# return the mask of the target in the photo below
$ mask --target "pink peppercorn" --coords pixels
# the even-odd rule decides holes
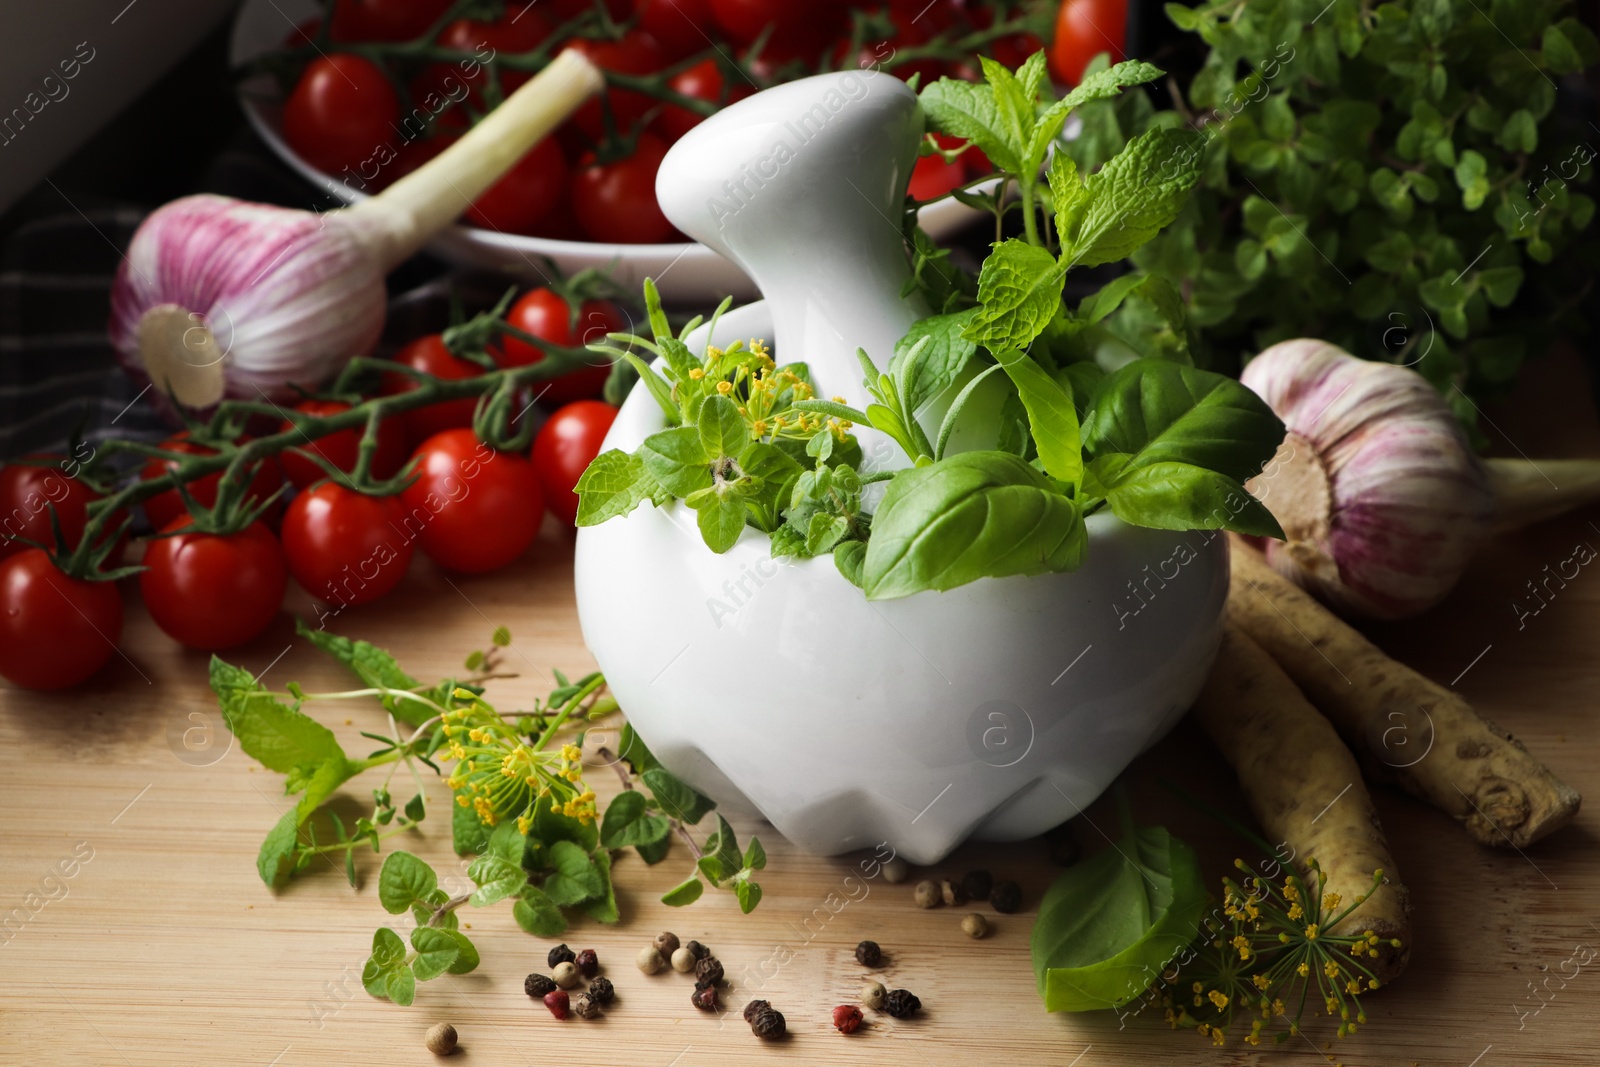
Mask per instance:
[[[863,1014],[861,1010],[853,1005],[841,1004],[833,1009],[832,1017],[834,1026],[842,1033],[847,1034],[855,1032],[863,1022]]]
[[[543,1002],[556,1019],[563,1020],[569,1018],[570,1010],[570,999],[566,990],[557,989],[543,996]]]

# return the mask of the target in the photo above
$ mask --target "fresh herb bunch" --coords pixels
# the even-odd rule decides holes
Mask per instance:
[[[607,924],[620,919],[611,873],[614,851],[632,847],[650,865],[665,859],[674,834],[696,858],[692,874],[662,897],[671,906],[693,903],[709,885],[734,892],[744,913],[755,909],[762,892],[754,874],[766,866],[766,853],[754,837],[742,851],[731,825],[720,815],[702,843],[690,830],[714,810],[714,803],[661,766],[627,724],[621,726],[618,755],[602,749],[624,786],[601,813],[581,762],[585,731],[618,710],[597,673],[571,681],[556,671],[557,688],[529,711],[502,714],[484,700],[482,683],[491,679],[510,634],[497,629],[490,648],[467,657],[468,677],[424,686],[403,671],[387,651],[299,624],[298,633],[348,668],[365,684],[358,690],[310,695],[291,682],[282,696],[269,692],[247,672],[213,657],[210,678],[226,724],[246,754],[285,777],[285,792],[298,798],[263,841],[257,869],[266,884],[278,887],[319,859],[339,857],[350,884],[357,884],[355,852],[415,829],[428,814],[419,762],[443,777],[453,794],[452,829],[456,853],[475,857],[465,868],[473,888],[452,895],[425,861],[404,850],[387,855],[379,875],[379,901],[389,914],[411,913],[417,922],[407,941],[389,927],[378,929],[363,977],[369,993],[409,1005],[418,981],[474,969],[479,956],[454,915],[461,905],[485,906],[511,898],[517,924],[536,936],[553,937],[566,929],[571,908]],[[329,730],[301,710],[308,702],[377,699],[389,715],[390,734],[362,733],[382,746],[363,759],[348,756]],[[336,792],[355,776],[386,766],[383,782],[372,791],[374,809],[349,830],[332,805]],[[408,769],[417,793],[398,810],[391,791],[400,765]]]
[[[1212,367],[1235,371],[1242,356],[1296,335],[1324,338],[1364,357],[1413,365],[1446,393],[1468,426],[1477,419],[1474,401],[1511,381],[1524,357],[1557,329],[1582,329],[1572,314],[1592,275],[1571,261],[1594,214],[1594,200],[1579,190],[1593,178],[1590,130],[1565,131],[1556,110],[1557,80],[1600,61],[1600,47],[1563,0],[1400,0],[1371,4],[1294,0],[1202,2],[1193,7],[1167,4],[1169,18],[1210,47],[1179,111],[1155,113],[1143,96],[1084,109],[1084,133],[1070,149],[1082,165],[1094,163],[1131,131],[1179,127],[1197,131],[1204,178],[1191,204],[1170,228],[1135,255],[1135,263],[1180,285],[1193,324],[1206,330]],[[1118,315],[1112,328],[1136,348],[1156,325],[1133,310]]]
[[[1082,562],[1087,536],[1083,518],[1104,507],[1131,524],[1177,530],[1222,528],[1281,537],[1272,515],[1242,487],[1278,447],[1283,425],[1253,393],[1228,378],[1190,367],[1181,342],[1164,351],[1168,359],[1103,358],[1101,322],[1126,299],[1144,299],[1171,316],[1173,337],[1184,336],[1183,308],[1171,286],[1158,278],[1130,274],[1069,309],[1062,300],[1068,268],[1121,261],[1175,217],[1199,174],[1192,133],[1150,130],[1085,179],[1067,154],[1049,152],[1072,109],[1160,75],[1149,63],[1123,63],[1092,76],[1060,100],[1050,100],[1043,52],[1013,71],[985,58],[985,84],[941,79],[920,97],[932,130],[968,140],[1002,169],[999,190],[958,194],[995,211],[998,226],[1013,207],[1004,190],[1016,185],[1025,236],[996,242],[973,285],[912,230],[917,263],[913,286],[938,313],[916,322],[882,372],[865,351],[857,351],[871,403],[864,411],[817,396],[804,364],[778,365],[759,341],[694,354],[685,342],[699,320],[672,334],[652,284],[645,291],[653,338],[617,335],[631,350],[595,346],[633,364],[669,424],[631,455],[615,449],[597,457],[578,484],[580,526],[624,516],[645,500],[661,507],[678,498],[694,509],[707,547],[725,553],[749,526],[770,535],[774,556],[832,555],[840,571],[874,600],[952,588],[982,578],[1072,570]],[[975,397],[988,392],[1000,424],[981,428],[993,445],[977,451],[950,452],[952,433]],[[859,424],[887,435],[911,464],[903,470],[866,472],[851,429]],[[863,486],[887,481],[882,500],[870,515],[863,510]],[[632,348],[658,355],[651,367]]]

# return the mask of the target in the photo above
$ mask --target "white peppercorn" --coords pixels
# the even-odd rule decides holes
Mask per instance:
[[[565,961],[557,964],[553,970],[551,977],[559,988],[567,990],[573,989],[582,983],[583,977],[575,964],[569,961]]]
[[[448,1023],[438,1023],[427,1031],[425,1037],[425,1044],[428,1050],[438,1056],[448,1056],[457,1048],[458,1036],[454,1027]]]
[[[930,880],[925,880],[918,883],[914,890],[914,900],[918,907],[925,908],[935,907],[942,903],[942,894],[938,884]]]
[[[887,991],[883,983],[875,981],[864,984],[859,998],[865,1006],[874,1010],[882,1010]]]
[[[961,930],[973,939],[981,939],[988,933],[989,927],[987,919],[981,913],[971,913],[964,917],[961,923]]]
[[[681,947],[672,953],[670,962],[673,969],[681,973],[689,973],[693,971],[697,962],[695,954],[688,947]]]
[[[660,950],[653,945],[646,947],[639,952],[636,961],[637,966],[644,974],[651,975],[658,973],[666,967],[667,963]]]

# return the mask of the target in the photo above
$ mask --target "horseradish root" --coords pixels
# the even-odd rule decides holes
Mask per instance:
[[[1371,894],[1329,933],[1348,935],[1371,931],[1378,936],[1377,958],[1363,961],[1384,984],[1404,970],[1410,954],[1410,903],[1354,758],[1326,719],[1310,703],[1274,659],[1231,621],[1226,627],[1219,656],[1193,712],[1236,773],[1245,796],[1269,840],[1286,844],[1305,878],[1315,877],[1306,864],[1314,858],[1327,878],[1322,890],[1325,902],[1335,893],[1345,904]],[[1373,889],[1374,871],[1383,871],[1384,882]]]
[[[1477,715],[1461,697],[1394,660],[1271,567],[1255,549],[1234,538],[1228,616],[1267,651],[1341,733],[1373,779],[1396,784],[1458,819],[1481,844],[1523,848],[1571,821],[1582,797],[1524,749],[1509,733]]]

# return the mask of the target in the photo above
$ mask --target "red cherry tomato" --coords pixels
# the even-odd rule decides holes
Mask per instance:
[[[100,669],[115,652],[122,630],[122,603],[115,584],[108,581],[82,581],[63,574],[42,550],[30,548],[0,560],[0,674],[18,686],[31,689],[63,689],[80,683]]]
[[[484,369],[477,364],[453,355],[445,346],[441,335],[435,334],[421,337],[409,343],[394,357],[395,361],[438,378],[450,380],[470,378],[481,374]],[[475,397],[443,401],[404,413],[401,418],[409,443],[415,444],[445,429],[471,426],[477,402]],[[398,372],[386,372],[381,378],[381,392],[385,395],[393,395],[417,388],[415,380]]]
[[[303,589],[325,602],[348,606],[368,603],[391,591],[406,576],[414,551],[415,529],[407,523],[407,511],[398,498],[365,496],[329,480],[295,497],[284,516],[282,546],[290,574]]]
[[[668,87],[686,96],[720,105],[724,105],[751,95],[753,91],[747,84],[736,86],[729,92],[721,69],[714,59],[707,59],[675,75],[667,81]],[[704,116],[681,106],[669,104],[664,106],[654,121],[653,127],[669,144],[675,142],[691,129],[704,120]]]
[[[991,45],[992,56],[1004,65],[1013,68],[1020,66],[1028,57],[1044,48],[1045,44],[1040,38],[1030,33],[1022,33],[1000,38]]]
[[[960,162],[948,163],[940,156],[924,156],[917,160],[910,179],[908,192],[916,200],[927,200],[942,196],[963,184],[967,176]]]
[[[529,234],[560,200],[566,184],[567,163],[560,145],[554,137],[547,137],[534,146],[500,179],[474,201],[463,218],[470,224],[499,232]]]
[[[652,36],[641,30],[631,30],[618,41],[599,41],[581,38],[570,41],[564,48],[580,52],[599,68],[625,74],[644,75],[661,70],[667,64],[663,52]],[[608,88],[604,98],[611,111],[614,125],[619,132],[626,132],[657,104],[654,98],[632,90]],[[600,141],[605,135],[605,123],[601,100],[597,97],[586,101],[570,119],[572,125],[593,141]]]
[[[573,175],[570,188],[574,213],[586,233],[595,241],[635,244],[659,243],[669,240],[675,231],[657,204],[654,180],[667,147],[659,138],[649,133],[641,133],[634,154],[616,162],[601,164],[596,162],[592,153],[586,155]]]
[[[51,547],[56,547],[51,520],[51,508],[55,508],[66,547],[75,547],[81,538],[87,520],[86,505],[98,496],[63,469],[63,459],[55,456],[36,456],[28,458],[50,461],[48,466],[34,466],[21,463],[0,464],[0,560],[31,547],[17,537]]]
[[[405,41],[420,36],[451,7],[451,0],[336,0],[330,34],[334,41],[349,42]]]
[[[1089,61],[1100,52],[1110,52],[1113,63],[1123,60],[1127,25],[1127,0],[1063,0],[1057,14],[1054,38],[1050,48],[1050,67],[1056,78],[1069,84],[1076,85]]]
[[[506,315],[508,324],[558,346],[578,347],[602,341],[608,333],[628,331],[631,326],[620,308],[610,301],[590,300],[580,306],[577,327],[573,327],[569,304],[562,296],[546,288],[537,288],[521,296]],[[594,367],[575,371],[534,387],[536,393],[543,389],[542,398],[554,405],[599,395],[610,372],[610,362],[596,354]],[[544,358],[544,352],[538,347],[508,335],[500,343],[498,361],[503,367],[521,366],[538,362]]]
[[[375,170],[394,150],[391,146],[399,116],[399,101],[389,79],[377,65],[360,56],[338,53],[314,59],[306,68],[284,106],[283,135],[295,152],[310,165],[333,176],[348,168],[355,171]]]
[[[437,563],[448,570],[470,574],[495,570],[517,559],[535,541],[545,509],[538,481],[531,462],[513,453],[497,451],[479,441],[470,429],[447,430],[428,439],[416,450],[418,479],[401,494],[408,521],[419,525],[422,549]]]
[[[287,571],[279,542],[265,525],[257,521],[236,534],[223,536],[198,532],[180,532],[193,521],[185,515],[162,531],[171,535],[151,540],[142,561],[147,569],[140,573],[140,591],[153,620],[168,635],[187,647],[208,650],[224,649],[247,642],[264,631],[277,615],[287,584]]]
[[[549,509],[564,525],[573,526],[580,500],[573,489],[585,469],[599,453],[603,441],[617,414],[617,409],[601,401],[581,400],[555,411],[540,429],[534,441],[531,457]]]
[[[377,479],[386,479],[398,473],[408,457],[404,428],[399,419],[392,417],[381,422],[370,474]],[[339,469],[348,472],[354,471],[359,455],[359,446],[364,430],[359,427],[334,432],[315,439],[304,440],[296,446],[305,451],[316,453]],[[279,458],[284,475],[296,488],[303,489],[327,476],[323,469],[311,460],[286,451]],[[352,405],[337,401],[308,400],[295,405],[295,411],[315,416],[329,416],[348,411]],[[294,425],[287,419],[280,425],[280,432],[292,429]]]
[[[143,502],[145,511],[153,529],[163,529],[179,516],[188,514],[180,494],[175,489],[163,492]],[[264,500],[282,485],[283,475],[276,459],[269,457],[260,462],[245,495],[259,501]],[[185,489],[196,502],[204,508],[214,505],[223,473],[219,471],[186,484]],[[160,443],[162,450],[198,455],[214,455],[215,450],[188,441],[187,431]],[[143,466],[140,477],[144,481],[161,477],[177,466],[177,462],[151,457]],[[275,504],[266,516],[273,519],[280,508]]]
[[[707,32],[712,21],[711,0],[638,0],[636,7],[640,27],[655,39],[669,58],[677,60],[713,46]]]
[[[716,24],[738,45],[749,45],[769,26],[774,27],[768,41],[787,52],[794,49],[797,54],[835,38],[843,28],[843,6],[836,3],[818,3],[813,0],[710,0]]]
[[[561,20],[567,20],[594,10],[594,0],[548,0],[556,17]],[[629,0],[605,0],[605,7],[613,20],[621,20],[626,18],[629,12]]]

